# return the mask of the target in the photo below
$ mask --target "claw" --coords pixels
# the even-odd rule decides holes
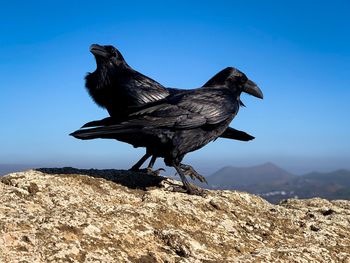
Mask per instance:
[[[182,189],[186,190],[187,193],[193,195],[206,196],[206,192],[202,189],[188,182],[185,172],[189,170],[191,167],[193,171],[194,171],[192,167],[187,165],[179,164],[180,165],[173,164],[173,168],[174,167],[181,178],[183,185]],[[193,173],[190,175],[196,176],[197,173]],[[178,190],[176,189],[174,188],[174,190]]]
[[[191,184],[191,185],[184,186],[180,186],[176,185],[177,186],[171,186],[170,188],[172,192],[186,193],[191,195],[195,195],[199,196],[206,197],[207,195],[206,191]]]
[[[208,184],[205,178],[206,177],[204,177],[195,171],[191,166],[187,165],[183,165],[180,167],[184,170],[184,174],[194,180],[197,179],[201,182]]]
[[[191,183],[187,183],[189,184],[185,184],[184,186],[186,189],[188,194],[193,195],[204,196],[202,197],[206,196],[206,191],[201,188]]]
[[[187,193],[192,195],[196,195],[204,197],[208,196],[207,195],[206,191],[200,188],[196,188],[198,187],[195,188],[187,189]]]
[[[187,191],[183,186],[179,186],[178,185],[169,187],[168,188],[171,192],[175,192],[186,193]]]
[[[147,169],[146,167],[147,173],[147,174],[151,175],[160,176],[160,172],[162,171],[166,171],[165,170],[164,168],[160,168],[154,171],[153,172],[152,168],[148,167]]]

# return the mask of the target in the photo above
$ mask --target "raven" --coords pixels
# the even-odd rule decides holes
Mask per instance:
[[[127,119],[113,122],[111,118],[100,122],[100,126],[94,128],[80,129],[70,134],[76,138],[84,140],[99,138],[114,139],[131,144],[135,147],[145,147],[149,156],[162,157],[166,165],[174,167],[181,178],[185,190],[190,194],[201,194],[186,180],[186,175],[204,181],[204,177],[200,175],[190,166],[181,163],[185,155],[202,147],[219,137],[227,128],[238,112],[240,104],[240,94],[244,92],[262,99],[264,95],[255,83],[247,78],[245,74],[237,69],[230,67],[218,73],[217,81],[208,86],[180,93],[170,95],[135,112],[129,114]]]
[[[110,45],[104,46],[94,44],[90,46],[90,51],[94,54],[97,66],[96,70],[92,73],[88,73],[86,77],[86,81],[85,85],[90,95],[97,105],[107,109],[110,115],[114,117],[124,117],[129,107],[141,105],[162,99],[169,95],[169,91],[156,81],[132,69],[126,62],[119,50]]]
[[[103,46],[96,44],[92,44],[89,49],[95,58],[97,66],[96,70],[92,73],[88,73],[86,77],[86,81],[85,85],[90,95],[97,105],[107,109],[110,115],[114,119],[122,119],[132,112],[149,103],[155,102],[163,99],[170,95],[185,93],[189,91],[172,88],[166,88],[156,81],[138,72],[130,67],[126,62],[119,50],[110,45]],[[228,127],[220,137],[225,138],[246,141],[254,139],[254,137],[242,131]],[[219,78],[226,77],[222,74],[218,73],[207,82],[203,86],[209,86],[213,85],[217,82],[223,81]],[[139,169],[143,162],[151,156],[147,153],[139,162],[132,167],[133,171]],[[92,127],[98,125],[98,122],[93,121],[85,124],[82,128]],[[157,157],[153,157],[148,167],[151,169]]]

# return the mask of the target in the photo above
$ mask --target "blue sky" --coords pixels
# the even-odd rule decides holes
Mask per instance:
[[[52,3],[38,1],[1,3],[0,18],[0,77],[1,81],[0,96],[0,157],[1,163],[20,163],[59,166],[104,167],[129,168],[145,151],[119,142],[106,140],[80,141],[67,135],[88,121],[105,117],[107,113],[92,102],[84,88],[84,75],[95,70],[95,62],[88,50],[90,43],[114,44],[123,54],[129,64],[137,70],[155,79],[166,86],[182,88],[199,87],[218,71],[227,66],[234,66],[240,69],[259,85],[266,97],[263,101],[244,95],[242,99],[247,106],[241,110],[231,126],[248,132],[257,137],[254,141],[247,143],[224,140],[219,140],[186,157],[184,161],[195,165],[201,173],[207,174],[225,165],[245,166],[271,161],[291,171],[299,173],[314,170],[331,170],[339,168],[350,168],[350,124],[349,120],[350,106],[350,5],[348,1],[138,1],[119,3],[115,1],[61,1]],[[159,161],[158,166],[165,165]]]

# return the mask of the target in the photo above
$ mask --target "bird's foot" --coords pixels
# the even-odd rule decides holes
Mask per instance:
[[[172,192],[187,193],[186,189],[182,186],[178,185],[173,185],[169,187],[167,187],[167,191],[168,190]]]
[[[171,191],[173,192],[186,193],[192,195],[196,195],[204,197],[207,195],[206,191],[203,189],[191,184],[190,184],[186,186],[175,185],[171,186]]]
[[[164,168],[160,168],[156,170],[153,171],[151,167],[149,167],[145,169],[147,174],[155,176],[160,176],[160,172],[165,171],[165,170]]]
[[[183,171],[185,175],[191,177],[192,180],[193,178],[193,180],[197,179],[201,182],[205,182],[204,183],[208,184],[206,178],[201,175],[195,171],[193,167],[189,165],[182,165],[180,166]]]
[[[203,189],[199,187],[195,186],[191,184],[189,188],[187,185],[187,190],[186,188],[187,193],[191,195],[195,195],[205,197],[207,196],[207,192]]]

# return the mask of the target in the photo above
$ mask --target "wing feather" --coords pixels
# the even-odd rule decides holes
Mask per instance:
[[[108,134],[113,126],[117,125],[121,125],[125,128],[131,129],[134,128],[159,128],[182,129],[189,129],[203,127],[206,125],[214,125],[225,121],[231,118],[237,113],[239,105],[238,101],[233,101],[231,94],[226,94],[219,90],[201,89],[195,92],[178,94],[172,95],[161,101],[153,103],[149,106],[146,105],[145,108],[136,111],[130,114],[128,120],[122,121],[117,119],[109,118],[101,122],[98,121],[86,124],[84,127],[91,127],[91,124],[98,124],[110,126],[108,129]]]
[[[178,94],[170,97],[162,103],[151,106],[131,114],[135,118],[128,121],[136,125],[145,125],[155,127],[165,127],[179,129],[186,129],[199,127],[205,125],[210,125],[217,124],[226,120],[238,111],[239,103],[232,103],[232,97],[224,93],[220,90],[205,90],[201,89],[196,92],[185,94]]]

